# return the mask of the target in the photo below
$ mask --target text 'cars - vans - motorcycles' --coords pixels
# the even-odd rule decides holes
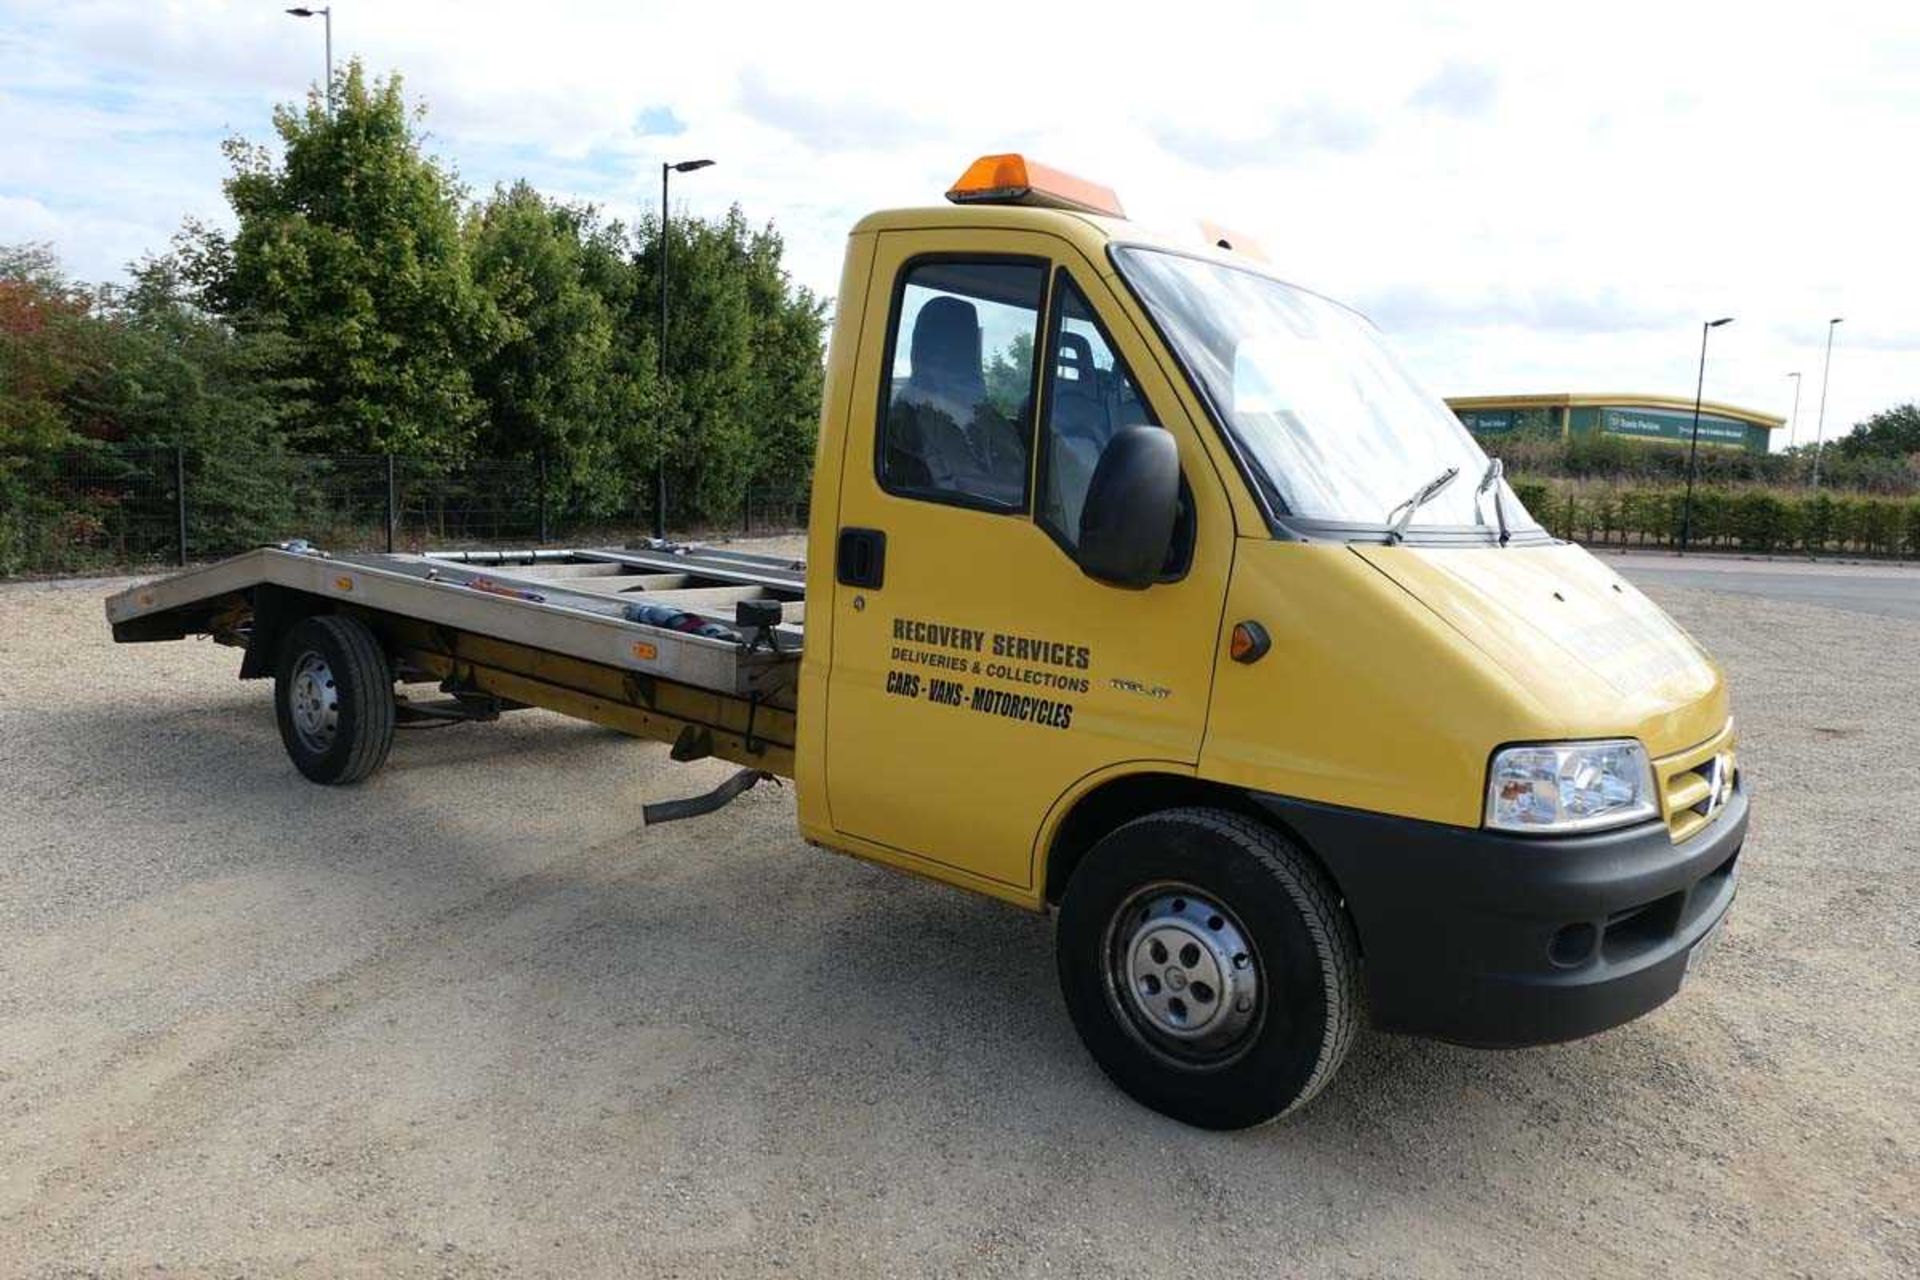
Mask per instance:
[[[131,589],[106,602],[116,639],[147,642],[203,633],[244,648],[242,678],[272,678],[282,738],[298,769],[319,783],[357,783],[383,763],[396,727],[482,719],[533,705],[671,743],[675,759],[724,758],[743,768],[714,793],[645,806],[648,823],[708,813],[769,774],[794,779],[807,841],[1057,915],[1057,973],[1079,1034],[1112,1081],[1148,1106],[1196,1125],[1232,1129],[1298,1108],[1333,1078],[1360,1024],[1474,1045],[1515,1046],[1582,1037],[1642,1015],[1673,996],[1714,938],[1732,902],[1749,809],[1722,672],[1659,608],[1587,553],[1544,532],[1454,415],[1409,377],[1359,314],[1277,277],[1224,234],[1187,244],[1126,222],[1111,190],[1006,154],[970,166],[941,206],[873,213],[850,232],[832,336],[804,563],[661,541],[615,550],[508,550],[355,556],[287,543]]]

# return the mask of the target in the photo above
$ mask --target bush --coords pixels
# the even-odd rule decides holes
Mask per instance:
[[[1605,481],[1614,484],[1685,485],[1689,447],[1684,443],[1595,434],[1564,437],[1510,438],[1482,442],[1505,460],[1509,473],[1547,480]],[[1815,449],[1809,443],[1781,453],[1759,454],[1717,446],[1699,448],[1695,463],[1695,483],[1715,488],[1766,486],[1793,488],[1811,485]],[[1820,459],[1822,483],[1835,489],[1904,497],[1920,496],[1920,454],[1898,457],[1845,452],[1828,440]]]
[[[1733,498],[1731,502],[1731,533],[1740,545],[1762,552],[1771,552],[1782,546],[1782,532],[1787,504],[1775,494],[1763,491],[1749,491]]]
[[[1756,553],[1841,553],[1880,556],[1920,556],[1920,499],[1809,491],[1772,486],[1736,488],[1695,485],[1689,544],[1699,548],[1720,547]],[[1514,491],[1537,521],[1555,535],[1600,546],[1678,546],[1685,520],[1685,486],[1629,487],[1527,476],[1512,480]]]
[[[1549,484],[1543,480],[1517,479],[1510,480],[1510,486],[1521,503],[1536,519],[1544,521],[1544,515],[1549,505],[1551,492]]]

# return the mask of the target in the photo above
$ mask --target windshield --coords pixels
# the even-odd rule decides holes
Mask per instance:
[[[1115,253],[1119,266],[1235,440],[1260,483],[1284,513],[1303,518],[1387,526],[1414,501],[1410,526],[1496,526],[1487,457],[1455,415],[1400,367],[1370,322],[1337,303],[1257,273],[1179,254],[1124,247]],[[1532,528],[1532,522],[1503,480],[1497,480],[1509,525]],[[1451,468],[1458,468],[1458,480],[1418,497]]]

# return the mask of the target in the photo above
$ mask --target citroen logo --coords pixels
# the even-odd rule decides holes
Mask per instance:
[[[1707,772],[1706,778],[1709,788],[1706,816],[1711,817],[1731,797],[1734,775],[1731,754],[1723,753],[1714,757]]]

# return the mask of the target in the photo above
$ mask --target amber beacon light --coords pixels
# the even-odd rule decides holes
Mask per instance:
[[[974,161],[946,194],[949,201],[958,204],[1015,204],[1071,210],[1119,218],[1126,216],[1115,192],[1110,188],[1026,159],[1020,154],[985,155]]]

